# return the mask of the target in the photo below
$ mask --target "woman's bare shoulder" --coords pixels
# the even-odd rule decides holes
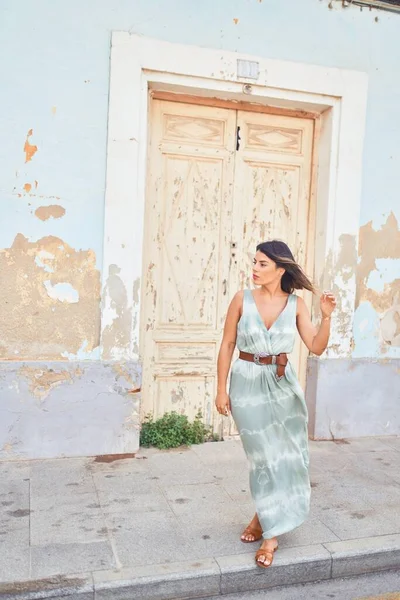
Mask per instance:
[[[300,296],[296,294],[293,294],[294,297],[296,301],[296,316],[298,316],[306,311],[307,311],[307,307],[303,298]]]
[[[239,313],[240,317],[242,315],[243,307],[243,302],[245,290],[244,291],[243,289],[236,292],[232,299],[232,304],[236,309]]]
[[[233,298],[234,299],[242,299],[244,295],[245,290],[241,289],[242,290],[238,290],[235,294]]]

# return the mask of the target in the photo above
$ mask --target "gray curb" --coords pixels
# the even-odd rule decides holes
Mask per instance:
[[[275,554],[273,567],[266,569],[258,568],[254,562],[254,552],[244,554],[139,567],[100,571],[84,574],[55,577],[46,579],[0,584],[0,600],[36,600],[47,598],[65,598],[71,600],[155,600],[202,598],[244,591],[267,589],[272,587],[318,581],[339,577],[359,575],[379,571],[400,568],[400,533],[348,541],[281,549]]]

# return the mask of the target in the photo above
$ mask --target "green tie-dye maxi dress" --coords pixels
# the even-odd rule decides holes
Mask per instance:
[[[308,515],[310,502],[309,460],[307,427],[308,415],[303,392],[293,368],[289,361],[283,378],[278,381],[275,365],[260,365],[238,359],[232,365],[229,391],[232,415],[240,435],[250,468],[250,488],[265,540],[289,531],[300,525]],[[284,352],[289,354],[293,349],[297,331],[296,322],[297,297],[293,294],[289,295],[286,307],[269,329],[265,326],[254,300],[251,290],[244,290],[242,315],[237,327],[237,349],[251,353],[264,353],[274,355]]]

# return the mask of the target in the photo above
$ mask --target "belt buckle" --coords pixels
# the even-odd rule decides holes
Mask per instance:
[[[262,363],[260,362],[260,358],[268,356],[268,353],[261,352],[263,353],[255,353],[253,357],[253,359],[254,363],[260,366],[262,366]]]

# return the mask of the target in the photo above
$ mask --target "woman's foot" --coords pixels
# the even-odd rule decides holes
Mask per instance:
[[[278,549],[278,541],[276,537],[274,537],[263,542],[256,554],[255,559],[258,566],[266,568],[272,565],[274,552]]]
[[[243,532],[241,536],[241,541],[245,543],[249,543],[257,541],[262,538],[262,528],[258,518],[258,514],[255,514],[252,520]]]

